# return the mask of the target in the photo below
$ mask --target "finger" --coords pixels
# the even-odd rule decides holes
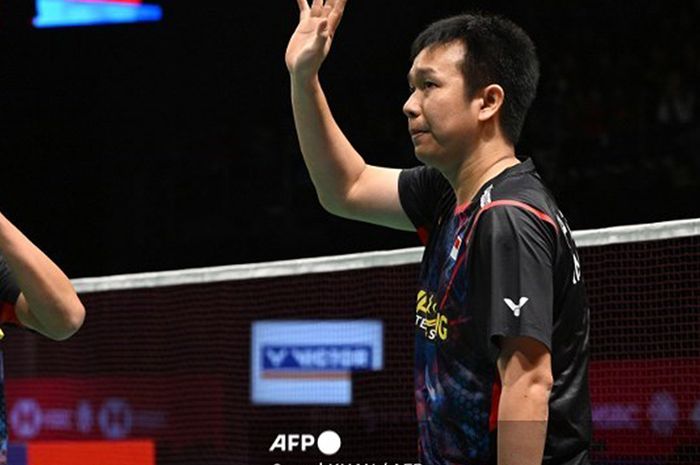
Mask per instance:
[[[328,18],[329,17],[331,12],[332,12],[332,6],[327,2],[326,2],[323,7],[322,10],[321,17],[326,18]]]
[[[300,12],[304,12],[305,10],[309,10],[308,0],[297,0],[297,2]]]
[[[333,10],[337,12],[338,14],[342,16],[347,0],[334,0],[332,1],[333,5]]]
[[[321,16],[322,11],[323,7],[323,0],[313,0],[311,7],[311,16]]]
[[[326,0],[323,6],[322,12],[322,16],[327,18],[332,10],[334,6],[335,2],[334,0]]]
[[[347,0],[328,0],[333,2],[333,8],[328,17],[329,21],[329,35],[333,36],[342,18],[345,6]]]

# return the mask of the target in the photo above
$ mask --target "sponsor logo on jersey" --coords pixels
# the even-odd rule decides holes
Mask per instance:
[[[482,208],[492,202],[491,194],[492,188],[493,190],[493,185],[490,185],[484,192],[481,197],[480,200],[480,207]]]
[[[415,325],[424,331],[427,338],[431,340],[438,338],[443,341],[447,339],[448,333],[448,318],[437,310],[437,300],[434,295],[423,290],[420,290],[417,295],[416,314]]]
[[[559,225],[564,235],[567,245],[572,253],[573,265],[573,269],[572,284],[578,284],[581,280],[581,267],[579,258],[571,232],[567,222],[562,212],[558,210],[556,217]]]
[[[521,312],[522,307],[529,301],[529,297],[521,297],[518,304],[515,304],[511,299],[507,298],[504,299],[504,301],[509,308],[513,311],[515,317],[519,317]]]
[[[573,254],[573,258],[574,270],[572,282],[574,284],[576,284],[581,281],[581,268],[580,263],[578,259],[577,254]]]

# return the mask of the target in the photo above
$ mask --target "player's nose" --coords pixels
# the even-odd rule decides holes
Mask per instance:
[[[403,113],[410,119],[416,118],[420,113],[420,109],[416,95],[416,92],[412,92],[406,101],[403,106]]]

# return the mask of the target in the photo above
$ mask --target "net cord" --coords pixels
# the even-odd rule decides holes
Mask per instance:
[[[72,283],[79,293],[88,293],[132,289],[172,286],[255,279],[361,269],[412,264],[420,262],[423,252],[423,246],[398,250],[369,252],[343,255],[259,263],[129,274],[110,276],[72,279]],[[700,218],[694,219],[653,223],[588,230],[574,231],[573,235],[578,247],[602,246],[615,244],[679,238],[700,235]]]

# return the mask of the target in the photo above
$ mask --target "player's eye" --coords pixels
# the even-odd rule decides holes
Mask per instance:
[[[437,85],[435,82],[431,81],[425,81],[424,83],[424,87],[428,89],[437,87]]]

